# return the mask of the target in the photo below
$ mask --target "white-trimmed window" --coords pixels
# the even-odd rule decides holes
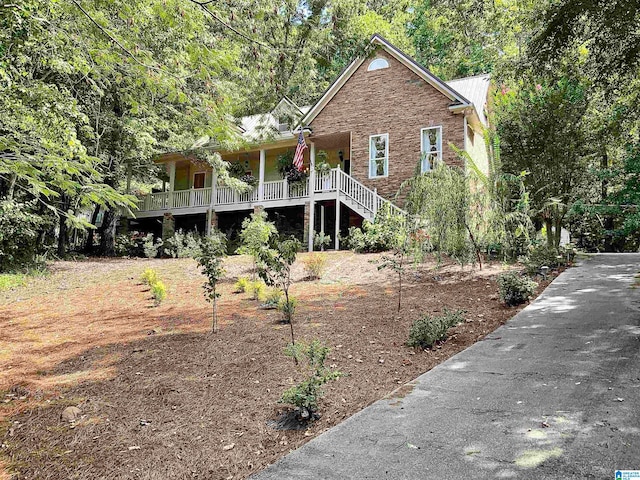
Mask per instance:
[[[369,145],[370,158],[369,171],[369,178],[388,177],[388,163],[389,157],[388,153],[389,149],[389,136],[386,132],[385,134],[374,135],[370,136]]]
[[[432,170],[442,159],[442,126],[438,126],[421,129],[421,172],[424,173]]]
[[[389,68],[389,64],[387,60],[383,58],[377,58],[373,60],[372,60],[369,65],[367,69],[367,71],[372,71],[382,69]]]

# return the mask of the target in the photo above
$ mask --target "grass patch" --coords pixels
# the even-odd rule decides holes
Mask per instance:
[[[26,286],[27,282],[27,275],[20,273],[7,273],[5,274],[0,274],[0,291],[11,290],[20,287]]]

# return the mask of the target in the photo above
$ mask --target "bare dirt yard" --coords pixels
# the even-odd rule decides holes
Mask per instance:
[[[360,255],[347,252],[330,252],[327,271],[321,280],[305,281],[302,265],[295,264],[293,293],[299,301],[294,322],[297,336],[308,341],[318,338],[332,348],[327,362],[349,375],[328,385],[320,404],[321,419],[300,431],[275,430],[268,425],[287,406],[277,403],[282,391],[302,379],[302,374],[282,352],[289,340],[289,326],[281,324],[279,312],[264,310],[246,294],[232,294],[234,279],[249,272],[252,264],[248,256],[227,259],[227,277],[222,286],[219,334],[210,334],[210,306],[204,299],[201,286],[204,280],[193,260],[95,259],[77,262],[55,262],[50,276],[34,279],[26,286],[0,294],[0,478],[31,479],[243,479],[480,339],[512,317],[518,309],[504,307],[498,300],[495,276],[504,268],[498,263],[479,270],[448,265],[436,270],[434,264],[424,264],[408,275],[402,309],[398,314],[395,276],[371,263],[380,255]],[[465,310],[465,322],[452,329],[446,342],[426,352],[405,346],[410,323],[424,314],[440,314],[444,308]],[[152,266],[167,286],[168,298],[155,308],[147,287],[139,281],[142,271]],[[72,424],[61,420],[61,413],[67,406],[79,406],[82,415]]]

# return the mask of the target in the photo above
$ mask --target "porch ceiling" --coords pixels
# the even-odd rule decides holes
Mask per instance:
[[[318,136],[311,136],[310,141],[314,142],[317,149],[325,150],[329,150],[342,149],[349,148],[350,144],[351,132],[340,132],[340,133]]]

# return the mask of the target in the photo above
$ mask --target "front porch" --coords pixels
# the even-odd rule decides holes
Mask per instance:
[[[238,176],[254,176],[254,172],[258,172],[256,185],[250,192],[241,193],[217,180],[216,172],[180,155],[175,155],[164,160],[169,182],[163,184],[163,191],[140,196],[137,205],[136,218],[160,217],[169,212],[173,215],[205,214],[213,219],[217,213],[300,206],[305,206],[309,218],[305,219],[306,239],[309,250],[313,250],[315,230],[306,226],[315,224],[315,203],[330,201],[335,207],[335,231],[333,235],[335,248],[339,249],[340,204],[345,205],[362,218],[373,221],[378,210],[385,204],[401,211],[350,175],[350,150],[351,134],[347,132],[309,139],[304,161],[304,168],[308,175],[303,180],[289,181],[282,173],[282,156],[295,149],[295,144],[276,144],[263,148],[241,152],[221,152],[222,158],[230,163]],[[319,157],[324,168],[315,168]],[[212,222],[207,222],[207,231]]]

